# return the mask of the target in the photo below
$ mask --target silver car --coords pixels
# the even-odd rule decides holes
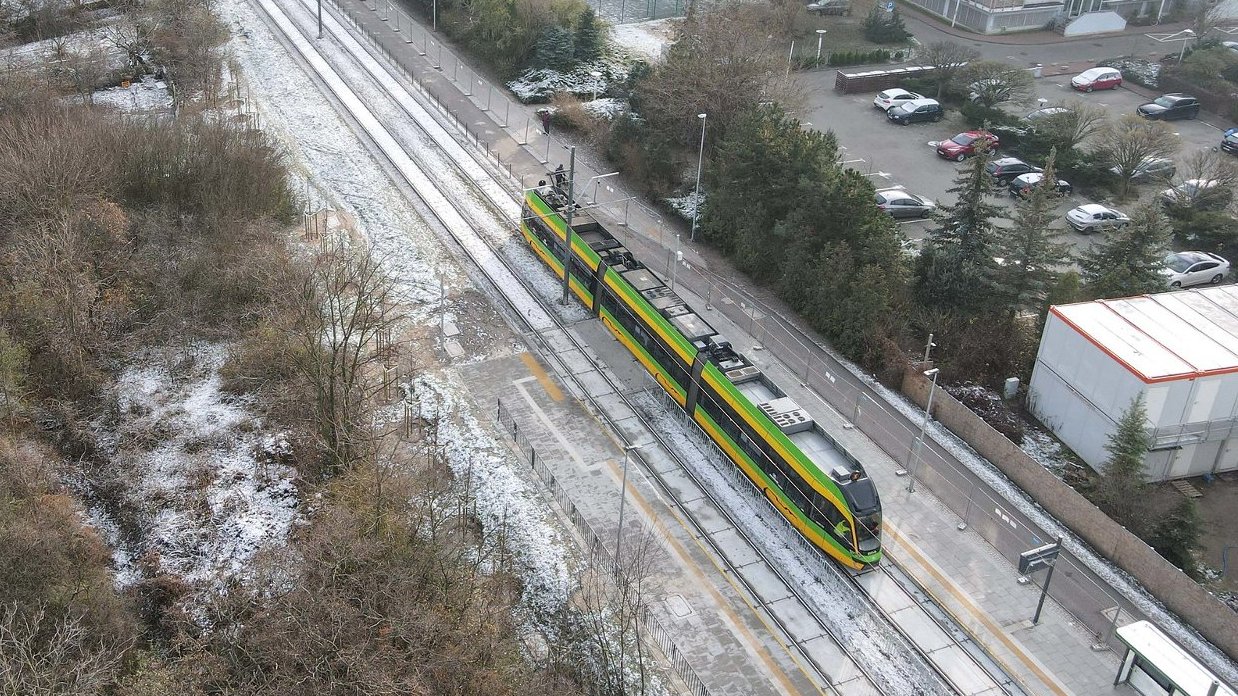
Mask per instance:
[[[1217,255],[1200,251],[1185,251],[1168,254],[1164,260],[1165,266],[1161,272],[1165,275],[1167,284],[1173,289],[1204,283],[1217,284],[1221,282],[1229,271],[1230,265],[1227,260]]]
[[[1103,230],[1125,228],[1130,222],[1130,218],[1119,211],[1096,204],[1085,204],[1070,210],[1066,215],[1066,219],[1070,226],[1081,233],[1088,234]]]
[[[935,203],[924,197],[915,195],[901,189],[884,189],[876,192],[875,199],[878,208],[896,218],[906,218],[927,217],[936,207]]]
[[[1148,157],[1141,161],[1135,168],[1132,175],[1131,181],[1136,182],[1154,180],[1166,180],[1173,177],[1176,172],[1176,166],[1172,160],[1159,157]],[[1121,167],[1115,166],[1108,170],[1116,176],[1121,176]]]

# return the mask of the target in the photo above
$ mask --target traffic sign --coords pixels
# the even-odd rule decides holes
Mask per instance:
[[[892,1],[887,2],[885,6],[886,11],[892,12],[893,11],[895,7],[895,3],[891,0]]]
[[[1021,575],[1025,575],[1047,567],[1051,567],[1061,547],[1056,543],[1043,546],[1020,553],[1018,569]]]

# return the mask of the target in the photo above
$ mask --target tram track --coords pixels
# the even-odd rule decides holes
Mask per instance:
[[[560,353],[564,344],[586,357],[593,352],[564,322],[515,267],[504,248],[502,237],[475,224],[424,166],[419,155],[392,134],[315,47],[303,26],[299,26],[272,0],[253,0],[276,30],[314,72],[396,172],[410,186],[438,222],[518,318],[544,359],[555,366],[577,395],[617,433],[623,432]],[[659,429],[632,402],[615,377],[599,366],[597,370],[614,394],[626,404],[648,434],[686,476],[693,480],[761,562],[769,576],[778,578],[787,596],[774,597],[742,571],[756,561],[736,562],[735,556],[685,504],[679,502],[663,473],[647,462],[644,468],[716,554],[784,634],[823,684],[823,693],[903,693],[889,685],[889,677],[870,674],[870,667],[848,657],[850,668],[823,664],[805,647],[805,634],[817,630],[828,636],[844,655],[847,642],[813,603],[802,596],[800,589],[741,528],[726,507],[718,503]],[[387,92],[390,99],[452,162],[458,177],[471,185],[490,208],[500,225],[510,230],[519,211],[508,189],[446,128],[442,114],[422,106],[414,95],[331,15],[332,34],[342,42],[344,51]],[[866,610],[877,616],[906,642],[907,656],[921,661],[945,686],[951,680],[870,597]],[[806,632],[772,607],[794,595],[800,612],[813,618],[814,625]],[[821,567],[829,567],[844,579],[848,574],[811,549]],[[846,682],[840,691],[838,674],[853,672],[860,676]],[[913,693],[933,693],[927,684],[917,684]],[[860,585],[854,577],[848,579],[858,596]],[[974,693],[951,685],[948,689],[958,693]]]

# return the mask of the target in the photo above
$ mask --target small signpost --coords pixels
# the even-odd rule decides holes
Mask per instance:
[[[1059,537],[1055,543],[1043,546],[1020,553],[1018,568],[1020,574],[1025,576],[1047,567],[1048,571],[1033,620],[1033,625],[1037,625],[1041,614],[1053,573],[1055,562],[1060,552],[1063,537]]]
[[[895,3],[891,0],[885,4],[885,10],[892,13],[895,7]]]

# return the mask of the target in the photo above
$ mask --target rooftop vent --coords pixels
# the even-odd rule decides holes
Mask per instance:
[[[807,412],[802,409],[791,399],[787,397],[783,397],[760,404],[759,408],[771,418],[784,434],[791,434],[809,430],[813,427],[813,421]]]

